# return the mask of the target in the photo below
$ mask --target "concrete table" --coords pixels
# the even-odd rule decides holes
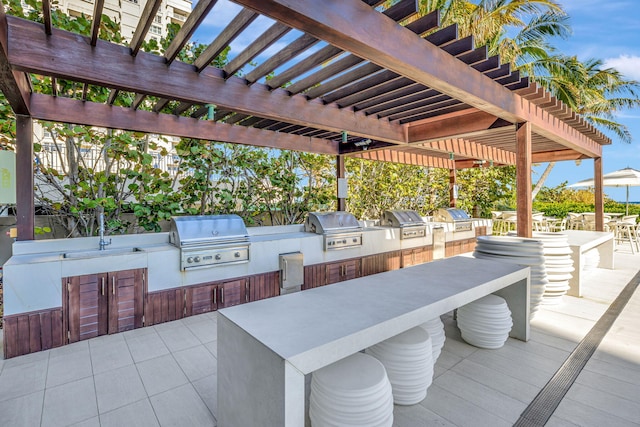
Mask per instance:
[[[611,232],[605,232],[578,230],[566,230],[561,232],[568,235],[568,242],[572,251],[572,258],[575,269],[569,282],[570,289],[568,290],[567,295],[581,297],[582,295],[581,284],[584,265],[584,253],[595,248],[599,253],[599,268],[614,269],[614,234]]]
[[[305,375],[459,307],[491,293],[503,296],[509,305],[514,323],[511,336],[526,341],[529,337],[529,268],[520,266],[461,256],[364,277],[336,284],[220,310],[218,323],[218,426],[274,426],[299,427],[305,424]]]

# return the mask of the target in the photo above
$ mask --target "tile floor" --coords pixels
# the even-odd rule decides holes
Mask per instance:
[[[217,407],[216,313],[209,313],[177,321],[115,335],[101,337],[44,352],[0,361],[0,426],[214,426]],[[640,256],[617,251],[615,270],[595,269],[588,277],[583,298],[566,297],[562,305],[544,307],[531,323],[531,340],[526,343],[511,339],[500,350],[481,350],[462,342],[451,314],[444,316],[447,340],[436,365],[434,381],[425,400],[419,404],[407,407],[396,406],[394,427],[427,426],[511,426],[622,289],[640,268]],[[547,426],[640,426],[640,317],[640,290],[634,295],[557,409]]]

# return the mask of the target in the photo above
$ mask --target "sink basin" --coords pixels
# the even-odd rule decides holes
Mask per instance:
[[[70,258],[87,258],[109,256],[126,254],[140,252],[144,251],[140,248],[134,247],[133,248],[129,247],[130,248],[117,248],[101,250],[86,250],[82,251],[68,252],[63,254],[63,258],[67,259]]]

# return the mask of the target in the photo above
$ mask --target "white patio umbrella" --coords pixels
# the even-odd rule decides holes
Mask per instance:
[[[628,215],[629,195],[629,186],[640,186],[640,171],[628,167],[623,169],[609,173],[603,175],[603,185],[611,187],[626,187],[626,215]],[[591,187],[595,186],[594,179],[587,179],[568,186],[571,187]]]

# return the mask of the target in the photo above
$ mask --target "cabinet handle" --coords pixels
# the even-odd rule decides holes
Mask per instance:
[[[213,291],[213,304],[217,304],[217,288],[214,288]]]
[[[115,285],[115,277],[116,276],[112,277],[112,294],[114,295],[116,294]]]
[[[221,303],[224,304],[224,288],[222,287],[220,288],[221,292]]]
[[[247,280],[245,283],[245,302],[249,302],[249,283]]]
[[[105,279],[103,276],[101,279],[101,295],[104,296],[105,294]]]
[[[283,265],[282,277],[282,281],[286,281],[286,273],[288,268],[287,264],[287,260],[285,259],[283,259],[284,267]]]

